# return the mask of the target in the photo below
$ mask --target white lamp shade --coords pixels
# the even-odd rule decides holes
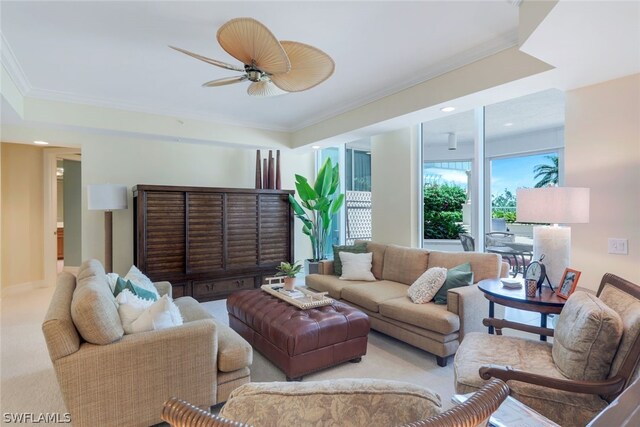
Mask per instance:
[[[527,223],[559,224],[582,223],[589,223],[589,206],[590,192],[589,188],[561,187],[544,187],[546,188],[522,189],[518,189],[516,199],[516,216],[518,222]]]
[[[127,186],[125,185],[107,184],[99,184],[95,185],[87,185],[88,207],[89,210],[100,210],[107,211],[124,209],[128,209]]]

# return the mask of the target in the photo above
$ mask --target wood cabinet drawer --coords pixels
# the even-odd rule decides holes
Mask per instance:
[[[174,299],[185,296],[191,295],[190,283],[188,282],[182,282],[178,283],[172,283],[172,298]]]
[[[199,301],[204,301],[219,298],[227,295],[238,290],[253,289],[256,287],[256,277],[251,276],[249,277],[215,279],[198,281],[194,281],[193,284],[192,292],[193,297]]]

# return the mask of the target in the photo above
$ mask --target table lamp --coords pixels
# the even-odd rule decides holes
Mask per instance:
[[[112,256],[113,252],[112,245],[112,210],[128,209],[127,189],[126,185],[107,184],[87,185],[88,207],[89,210],[100,210],[105,211],[105,260],[104,264],[106,272],[112,272],[113,268],[112,263]]]
[[[517,189],[516,198],[516,216],[518,222],[523,223],[554,224],[533,227],[533,260],[539,260],[544,253],[544,262],[548,279],[554,287],[559,284],[565,269],[570,265],[571,251],[571,229],[567,226],[561,226],[557,224],[589,223],[589,204],[590,192],[589,188],[561,187],[544,187],[546,188]]]

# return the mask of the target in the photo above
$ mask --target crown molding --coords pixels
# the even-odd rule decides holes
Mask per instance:
[[[20,93],[24,97],[31,91],[32,87],[23,70],[16,58],[8,42],[0,30],[0,59],[7,72]]]
[[[390,86],[385,89],[355,100],[338,109],[332,108],[331,111],[323,115],[317,115],[312,119],[300,122],[295,128],[289,130],[295,132],[319,123],[362,106],[379,100],[388,96],[422,83],[484,58],[518,45],[518,35],[517,30],[513,30],[491,40],[485,43],[481,44],[450,57],[436,65],[416,73],[417,77],[395,85]]]
[[[205,114],[199,112],[187,110],[182,110],[165,107],[149,107],[136,104],[113,100],[90,97],[67,92],[36,88],[32,88],[28,94],[31,98],[68,103],[133,112],[159,115],[173,117],[180,119],[187,119],[219,124],[253,128],[262,130],[284,132],[291,131],[287,128],[243,120],[239,120],[230,116],[209,113]]]
[[[166,116],[234,126],[238,126],[271,131],[293,133],[381,99],[444,74],[501,51],[516,46],[518,42],[517,29],[503,34],[485,43],[476,46],[446,59],[435,66],[416,72],[416,77],[359,98],[345,104],[339,109],[332,108],[326,112],[317,114],[312,118],[299,122],[294,127],[278,126],[238,119],[230,116],[197,112],[192,110],[182,110],[166,107],[151,107],[114,100],[97,98],[66,92],[37,88],[31,85],[4,36],[0,33],[2,44],[2,61],[21,94],[30,98],[69,103],[134,112]]]

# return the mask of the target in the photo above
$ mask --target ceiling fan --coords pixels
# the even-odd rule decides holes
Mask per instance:
[[[331,57],[316,47],[293,41],[278,41],[268,28],[254,18],[237,18],[224,23],[217,32],[217,39],[222,48],[232,56],[243,63],[243,67],[230,64],[202,56],[174,46],[168,47],[215,66],[244,73],[239,76],[221,78],[204,83],[203,87],[213,87],[249,81],[248,94],[252,96],[269,96],[292,92],[298,92],[310,89],[328,79],[334,73],[335,65]]]

